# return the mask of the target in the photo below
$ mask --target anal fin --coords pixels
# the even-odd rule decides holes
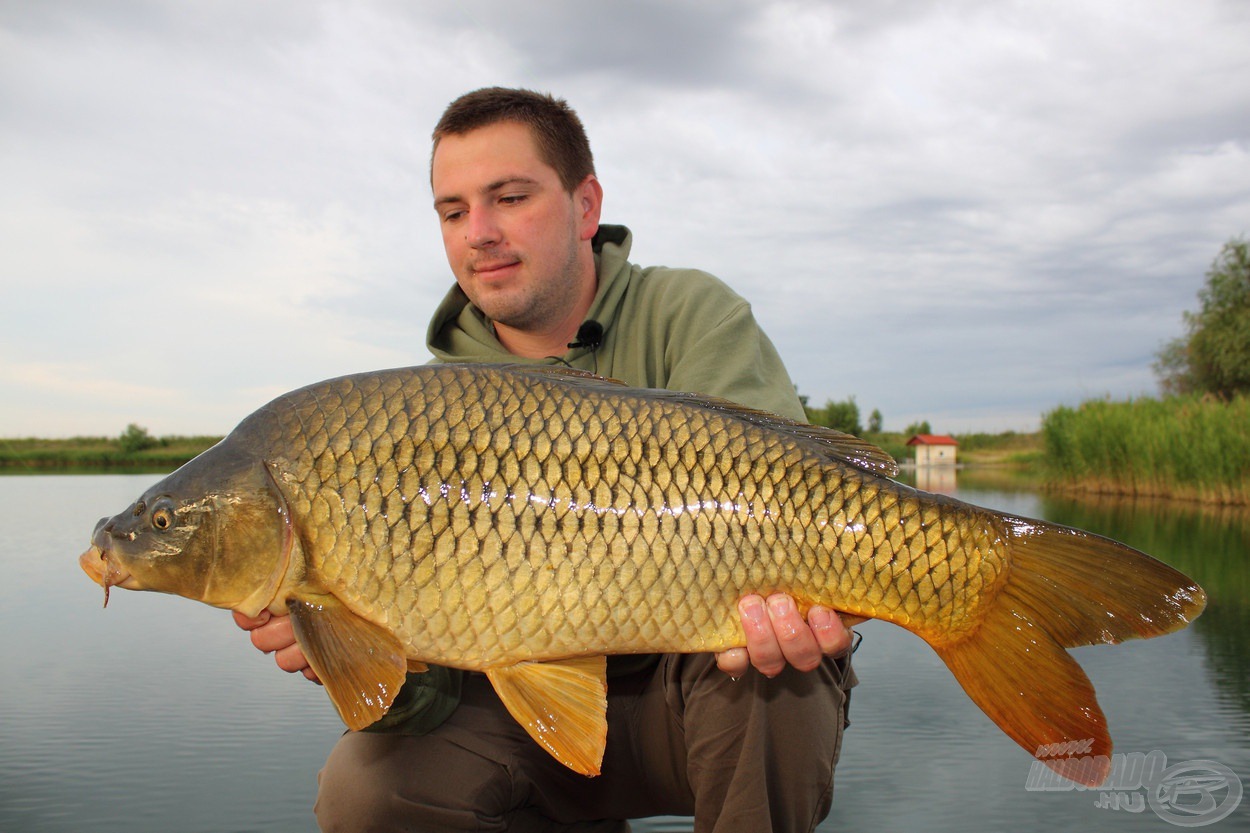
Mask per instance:
[[[404,681],[408,665],[402,646],[393,634],[353,613],[332,595],[292,598],[288,604],[297,641],[348,728],[360,730],[374,723],[387,712]]]
[[[599,775],[607,738],[606,701],[606,657],[596,656],[547,662],[527,662],[487,670],[486,674],[506,708],[531,737],[564,765],[584,775]]]

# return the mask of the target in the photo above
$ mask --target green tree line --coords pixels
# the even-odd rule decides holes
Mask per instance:
[[[120,435],[112,437],[77,437],[66,439],[17,438],[0,440],[0,467],[10,472],[54,470],[86,470],[117,469],[151,471],[170,471],[215,444],[221,438],[210,436],[153,436],[144,428],[132,422]]]
[[[1216,503],[1250,504],[1250,248],[1243,237],[1226,242],[1208,270],[1198,296],[1198,310],[1183,312],[1185,334],[1162,345],[1153,365],[1163,399],[1145,397],[1124,402],[1088,401],[1076,408],[1059,407],[1042,418],[1046,461],[1057,486],[1095,491],[1180,497]]]
[[[1227,400],[1240,394],[1250,393],[1250,247],[1243,237],[1226,242],[1207,273],[1205,284],[1198,294],[1199,310],[1183,312],[1186,333],[1162,346],[1153,366],[1164,395],[1208,394]]]

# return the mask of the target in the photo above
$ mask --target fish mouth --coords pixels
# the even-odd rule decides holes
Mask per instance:
[[[94,544],[79,557],[79,565],[92,580],[104,588],[104,607],[108,605],[110,587],[119,586],[125,589],[139,590],[143,589],[141,584],[105,550]]]

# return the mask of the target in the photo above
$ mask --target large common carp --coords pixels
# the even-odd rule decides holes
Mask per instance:
[[[692,394],[631,388],[575,370],[464,364],[398,369],[337,378],[283,395],[250,415],[225,439],[152,487],[120,515],[100,522],[80,565],[108,592],[109,586],[169,592],[254,616],[263,609],[292,615],[299,643],[346,724],[358,730],[385,714],[408,671],[431,663],[486,672],[511,714],[555,757],[581,773],[597,774],[606,740],[604,654],[718,651],[745,644],[735,602],[745,593],[789,592],[803,611],[819,603],[851,620],[884,619],[912,631],[936,649],[970,697],[1000,728],[1032,754],[1069,743],[1089,753],[1083,760],[1047,757],[1046,762],[1070,778],[1097,785],[1106,774],[1112,745],[1091,684],[1065,648],[1163,634],[1185,626],[1205,605],[1203,590],[1181,573],[1122,544],[1076,530],[990,511],[894,483],[895,463],[887,454],[854,437]]]

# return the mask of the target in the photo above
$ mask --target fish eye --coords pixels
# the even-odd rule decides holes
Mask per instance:
[[[163,501],[154,508],[152,512],[151,523],[154,529],[161,531],[165,531],[169,529],[173,526],[175,518],[175,514],[172,507],[168,502]]]

